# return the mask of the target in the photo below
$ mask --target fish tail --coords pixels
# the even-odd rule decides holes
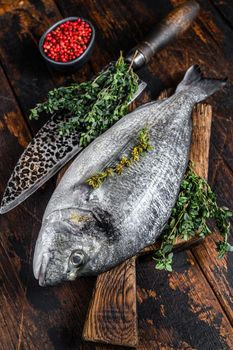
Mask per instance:
[[[183,79],[177,87],[176,92],[185,91],[185,90],[194,96],[195,96],[195,102],[199,102],[205,99],[213,94],[226,84],[227,79],[220,80],[214,79],[210,79],[204,78],[198,65],[193,65],[187,70]]]

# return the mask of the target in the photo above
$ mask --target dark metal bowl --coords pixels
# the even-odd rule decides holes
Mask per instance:
[[[39,49],[42,56],[50,67],[54,68],[54,69],[62,71],[75,70],[81,67],[90,57],[92,53],[94,44],[95,34],[95,29],[91,22],[88,20],[84,18],[80,17],[67,17],[57,22],[53,25],[44,33],[40,39],[39,44]],[[47,56],[43,49],[43,44],[47,34],[63,23],[67,21],[73,21],[78,19],[78,18],[82,19],[84,21],[89,24],[92,30],[92,34],[89,42],[86,49],[82,54],[82,55],[75,59],[71,61],[67,62],[58,62],[51,59]]]

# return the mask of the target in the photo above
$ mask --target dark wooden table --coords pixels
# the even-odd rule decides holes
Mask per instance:
[[[133,47],[172,7],[182,1],[153,0],[21,0],[10,1],[0,0],[0,7],[0,159],[0,192],[2,193],[16,161],[31,138],[45,121],[32,122],[28,120],[29,109],[44,98],[51,88],[72,82],[88,79],[110,61],[118,57],[120,48],[125,51]],[[95,281],[95,278],[87,278],[53,288],[40,288],[32,273],[32,255],[44,210],[55,186],[54,178],[20,206],[0,218],[0,350],[21,349],[58,349],[109,350],[114,348],[83,342],[81,337],[85,317]],[[213,238],[209,238],[202,245],[176,254],[174,271],[170,273],[156,271],[151,257],[140,258],[137,268],[137,294],[138,302],[140,349],[187,349],[212,350],[233,348],[233,297],[232,293],[233,275],[233,261],[230,255],[221,261],[217,260]],[[206,76],[233,78],[233,1],[211,0],[198,0],[202,9],[198,18],[191,29],[182,38],[155,57],[151,64],[139,73],[149,82],[147,93],[142,99],[156,98],[161,89],[176,85],[186,69],[193,63],[199,63]],[[72,15],[80,15],[92,20],[97,30],[96,46],[91,60],[78,72],[72,75],[56,73],[48,69],[39,54],[37,44],[41,35],[48,26],[61,18]],[[233,84],[229,81],[227,87],[209,100],[214,107],[211,143],[209,182],[218,195],[220,203],[233,209]]]

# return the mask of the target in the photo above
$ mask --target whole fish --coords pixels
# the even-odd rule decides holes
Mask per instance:
[[[181,182],[187,166],[191,137],[191,115],[193,107],[196,103],[205,99],[224,85],[224,81],[202,78],[198,66],[192,66],[187,71],[182,82],[178,86],[174,95],[167,99],[150,103],[140,107],[123,118],[89,145],[74,161],[66,172],[54,193],[47,207],[43,218],[42,227],[36,244],[33,263],[34,274],[41,286],[54,285],[66,280],[74,280],[77,276],[95,275],[109,269],[135,255],[145,247],[155,242],[161,234],[175,204]],[[138,161],[125,168],[120,176],[110,176],[99,188],[95,189],[86,184],[87,179],[117,162],[123,155],[128,156],[137,142],[139,131],[146,126],[149,131],[150,143],[154,148]]]

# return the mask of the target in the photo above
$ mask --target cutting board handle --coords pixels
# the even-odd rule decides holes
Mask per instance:
[[[126,61],[130,63],[133,59],[132,65],[135,70],[140,68],[149,62],[151,58],[165,46],[177,38],[188,29],[193,21],[196,17],[199,11],[200,7],[198,3],[194,0],[190,0],[178,6],[172,11],[168,15],[152,32],[150,32],[148,36],[142,42],[132,49],[126,57]]]

